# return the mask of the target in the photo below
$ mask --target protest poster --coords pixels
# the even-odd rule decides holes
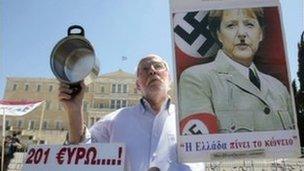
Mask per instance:
[[[290,81],[290,75],[281,17],[280,4],[278,0],[223,0],[211,1],[191,0],[187,1],[177,0],[171,0],[171,20],[172,28],[174,76],[176,82],[178,135],[178,148],[179,160],[183,162],[195,162],[221,160],[253,158],[273,158],[296,157],[300,156],[300,141],[296,124],[295,110]]]
[[[49,170],[64,171],[87,171],[85,170],[96,171],[104,170],[111,171],[123,171],[125,163],[125,148],[123,144],[115,143],[91,143],[93,144],[77,145],[70,145],[66,146],[60,145],[41,145],[31,146],[28,150],[27,154],[24,160],[22,171],[45,171]]]

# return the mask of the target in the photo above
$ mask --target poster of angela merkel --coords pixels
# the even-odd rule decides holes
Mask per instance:
[[[184,162],[194,162],[237,159],[298,157],[300,153],[299,137],[296,122],[294,103],[292,95],[288,64],[288,60],[281,17],[280,5],[279,0],[170,0],[171,12],[172,34],[174,45],[174,59],[177,101],[179,139],[178,144],[179,159]]]

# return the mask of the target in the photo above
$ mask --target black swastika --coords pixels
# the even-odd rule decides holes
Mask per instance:
[[[193,126],[189,128],[189,130],[192,134],[193,135],[203,134],[202,133],[201,131],[197,129],[196,131],[194,130],[197,126],[195,123]]]
[[[190,45],[194,44],[193,43],[199,36],[200,35],[204,36],[206,39],[204,42],[197,51],[201,56],[205,56],[204,55],[212,46],[215,42],[212,36],[207,28],[208,24],[208,18],[206,14],[203,19],[201,21],[197,21],[195,18],[195,16],[199,13],[197,12],[190,12],[186,14],[186,15],[183,19],[189,24],[193,27],[193,31],[190,34],[186,32],[183,28],[178,25],[174,28],[174,32],[178,35]]]

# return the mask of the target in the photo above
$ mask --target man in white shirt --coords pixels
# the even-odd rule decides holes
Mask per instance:
[[[289,93],[285,86],[277,79],[269,75],[259,72],[253,62],[254,56],[258,49],[259,43],[263,40],[264,16],[261,8],[252,8],[248,9],[215,10],[209,13],[209,28],[216,39],[222,48],[218,52],[214,61],[210,63],[193,66],[185,70],[181,75],[179,85],[180,114],[181,122],[185,121],[190,122],[189,118],[194,115],[207,115],[217,117],[212,126],[216,131],[211,133],[225,133],[281,130],[294,129],[294,117]],[[186,134],[186,130],[182,130],[182,134]]]
[[[81,85],[82,89],[80,93],[71,99],[70,93],[72,92],[67,84],[61,84],[59,90],[60,90],[59,97],[60,101],[64,104],[65,108],[68,112],[69,124],[69,131],[68,142],[74,144],[82,142],[95,142],[106,143],[116,142],[125,143],[126,147],[126,169],[132,171],[143,171],[157,169],[163,171],[172,170],[176,171],[189,170],[188,166],[181,164],[177,162],[175,111],[174,105],[170,101],[168,94],[170,83],[170,78],[167,64],[163,59],[156,55],[151,54],[141,60],[138,65],[137,74],[137,79],[136,84],[138,89],[142,92],[143,96],[139,104],[134,106],[120,109],[110,114],[95,124],[87,131],[82,123],[84,122],[81,107],[85,87],[83,83]]]

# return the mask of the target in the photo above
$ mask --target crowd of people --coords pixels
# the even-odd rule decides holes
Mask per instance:
[[[16,152],[25,151],[26,149],[26,148],[21,142],[18,136],[18,133],[13,133],[12,135],[8,135],[5,137],[4,146],[4,171],[5,169],[6,171],[11,159],[14,158],[14,153]],[[2,150],[1,151],[2,153]]]

